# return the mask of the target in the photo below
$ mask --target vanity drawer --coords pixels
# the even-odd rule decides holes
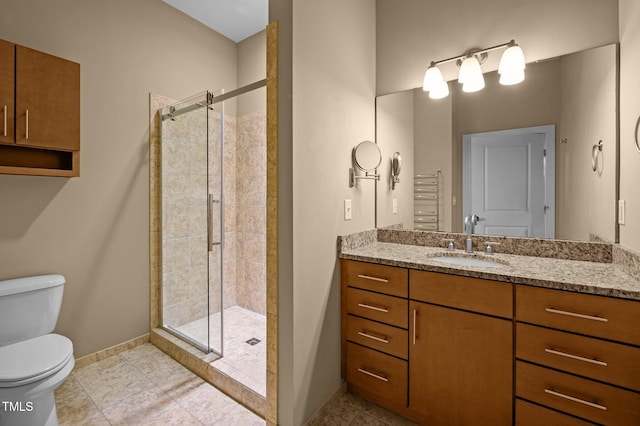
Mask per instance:
[[[407,362],[379,352],[359,346],[350,342],[347,345],[347,382],[376,395],[395,404],[406,406],[407,402],[408,363]]]
[[[593,426],[593,423],[584,421],[568,415],[518,399],[516,399],[516,406],[515,408],[516,416],[515,426],[538,426],[542,425],[563,426]]]
[[[557,371],[537,366],[521,361],[516,361],[516,395],[525,399],[571,414],[592,421],[608,425],[625,425],[640,424],[640,394]]]
[[[406,329],[408,326],[408,300],[395,297],[348,287],[346,291],[347,313],[367,318]]]
[[[408,359],[408,331],[362,318],[351,315],[347,315],[347,339],[351,341],[404,359]]]
[[[401,297],[407,297],[408,293],[408,271],[407,269],[356,261],[346,260],[341,260],[342,276],[342,280],[347,286],[359,288]]]
[[[567,331],[633,344],[640,345],[640,327],[636,326],[640,323],[640,302],[567,292],[558,290],[540,288],[518,285],[516,289],[516,317],[518,321],[522,321]]]
[[[518,323],[516,338],[516,354],[517,358],[526,360],[561,370],[636,390],[640,390],[640,349],[625,345],[529,325]]]
[[[431,303],[507,318],[513,318],[513,288],[512,284],[488,280],[431,272],[410,270],[410,299]]]

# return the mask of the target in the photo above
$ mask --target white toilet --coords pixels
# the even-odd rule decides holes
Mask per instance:
[[[0,426],[24,426],[58,425],[54,396],[53,392],[71,372],[75,364],[72,342],[66,337],[56,334],[48,334],[54,331],[61,305],[65,280],[62,275],[45,275],[0,281]]]

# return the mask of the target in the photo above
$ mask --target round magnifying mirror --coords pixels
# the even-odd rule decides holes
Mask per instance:
[[[356,167],[365,172],[374,171],[380,164],[382,159],[379,147],[373,141],[363,141],[354,147],[352,154],[353,158],[353,162]]]

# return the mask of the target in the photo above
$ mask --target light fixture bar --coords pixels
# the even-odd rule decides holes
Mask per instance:
[[[464,59],[472,55],[481,55],[482,53],[486,53],[510,46],[515,45],[515,40],[512,39],[510,42],[504,43],[494,46],[485,49],[479,50],[468,51],[464,54],[438,61],[432,61],[430,65],[439,65],[450,62]]]

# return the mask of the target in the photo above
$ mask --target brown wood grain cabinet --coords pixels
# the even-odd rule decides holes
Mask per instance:
[[[341,259],[342,339],[342,373],[351,392],[428,426],[497,425],[640,425],[640,303],[635,301],[438,273],[415,270]]]
[[[410,274],[410,310],[409,407],[427,418],[430,425],[467,425],[476,424],[511,425],[513,416],[513,308],[513,289],[511,284],[412,270]],[[503,318],[483,314],[485,312],[507,317]]]
[[[640,321],[640,302],[517,285],[516,290],[516,395],[518,399],[516,414],[519,424],[527,424],[523,418],[531,407],[520,404],[521,399],[567,415],[564,419],[580,418],[586,421],[609,425],[640,425],[640,336],[638,332]]]
[[[347,382],[349,391],[423,424],[436,425],[464,425],[478,424],[511,425],[513,416],[513,289],[511,284],[417,271],[343,259],[341,263],[343,376]]]
[[[79,176],[80,136],[80,65],[74,62],[5,41],[0,41],[0,106],[2,110],[2,132],[0,132],[0,173],[57,176]]]

